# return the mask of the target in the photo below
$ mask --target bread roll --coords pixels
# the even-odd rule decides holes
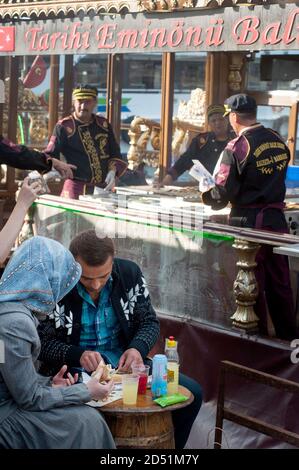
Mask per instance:
[[[116,373],[115,369],[112,368],[111,364],[105,364],[103,360],[102,359],[97,368],[91,375],[93,377],[97,379],[101,382],[105,382],[110,380],[114,380],[116,382],[121,382],[121,375]]]

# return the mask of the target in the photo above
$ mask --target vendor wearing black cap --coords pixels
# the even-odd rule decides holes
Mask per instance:
[[[109,190],[113,187],[116,176],[121,176],[124,172],[127,166],[121,157],[120,149],[110,125],[104,117],[93,114],[94,109],[97,104],[97,89],[89,85],[79,86],[73,90],[73,100],[74,110],[73,114],[61,120],[56,124],[48,145],[46,152],[52,156],[60,158],[61,153],[66,161],[78,167],[74,172],[74,180],[67,179],[64,184],[61,196],[78,199],[79,195],[88,192],[92,192],[95,186],[104,187]]]
[[[171,184],[181,175],[186,171],[190,170],[193,165],[192,160],[199,160],[206,168],[211,173],[213,173],[214,168],[221,152],[222,152],[229,140],[233,138],[236,135],[230,133],[227,118],[223,117],[225,110],[223,105],[210,105],[207,110],[207,117],[211,132],[201,133],[194,138],[186,151],[179,158],[171,168],[167,172],[167,174],[163,180],[162,184],[167,185]]]
[[[274,131],[256,122],[257,106],[255,99],[246,94],[236,94],[227,99],[225,103],[226,112],[229,116],[230,123],[238,137],[229,143],[224,150],[215,176],[216,186],[202,195],[204,203],[210,205],[215,209],[221,209],[231,202],[230,224],[243,227],[247,227],[287,233],[288,229],[284,215],[285,180],[290,154],[288,147],[279,135]],[[267,320],[266,316],[267,308],[271,316],[277,337],[284,339],[293,339],[296,335],[295,318],[292,293],[290,283],[288,261],[287,257],[273,254],[271,246],[263,245],[256,258],[257,264],[256,276],[259,286],[259,294],[256,305],[256,312],[260,320],[259,324],[261,333],[267,334]]]

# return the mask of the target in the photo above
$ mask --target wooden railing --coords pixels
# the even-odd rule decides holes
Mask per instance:
[[[266,385],[284,392],[289,393],[299,394],[299,384],[295,382],[253,369],[228,361],[222,361],[221,363],[217,409],[215,432],[214,449],[220,449],[222,444],[223,425],[223,421],[227,420],[240,425],[288,443],[299,448],[299,434],[287,430],[279,426],[276,426],[260,419],[249,415],[250,408],[246,408],[243,413],[238,411],[234,411],[231,407],[225,406],[226,385],[231,383],[231,374],[240,377],[247,381]]]

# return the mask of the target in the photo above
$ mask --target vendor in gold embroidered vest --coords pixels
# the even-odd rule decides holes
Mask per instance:
[[[106,118],[93,113],[97,103],[97,89],[89,85],[79,86],[73,90],[73,100],[74,110],[73,114],[58,121],[55,127],[46,150],[49,155],[58,158],[63,157],[67,163],[74,164],[77,168],[74,172],[74,180],[68,179],[65,182],[60,196],[78,199],[79,194],[92,193],[95,187],[100,187],[110,189],[114,186],[115,178],[120,176],[125,172],[127,165],[122,159],[119,146],[116,140],[111,126],[108,122]]]

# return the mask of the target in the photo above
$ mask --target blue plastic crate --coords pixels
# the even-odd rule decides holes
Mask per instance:
[[[287,170],[286,179],[286,187],[288,188],[299,187],[299,166],[291,165],[289,165]]]

